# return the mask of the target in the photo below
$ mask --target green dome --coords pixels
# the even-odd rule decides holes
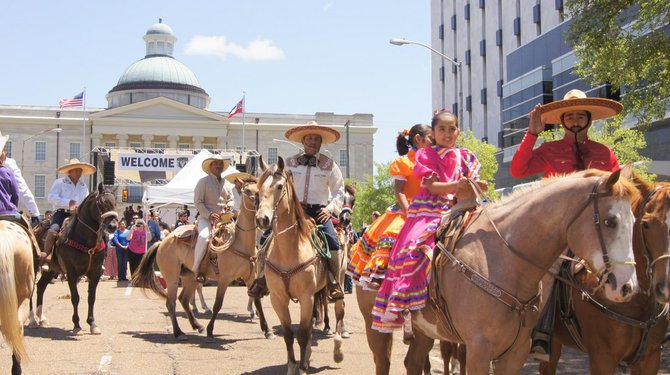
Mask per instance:
[[[124,71],[117,83],[117,87],[122,86],[130,85],[138,83],[159,82],[171,84],[190,86],[200,89],[200,85],[195,75],[187,66],[171,57],[165,56],[151,56],[138,61],[133,64]]]
[[[174,36],[174,34],[171,28],[171,27],[166,24],[161,23],[157,23],[153,25],[147,30],[147,31],[145,35],[160,34],[165,34],[169,35]]]

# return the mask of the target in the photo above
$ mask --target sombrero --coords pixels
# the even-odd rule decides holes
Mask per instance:
[[[5,146],[7,141],[8,141],[9,136],[3,136],[1,132],[0,133],[0,153],[4,148]]]
[[[561,124],[561,115],[568,111],[587,111],[591,113],[591,121],[605,119],[616,115],[623,110],[623,106],[620,102],[613,100],[601,98],[589,98],[582,90],[574,89],[566,93],[563,99],[543,105],[541,117],[549,124]]]
[[[229,182],[234,183],[235,180],[239,179],[243,181],[245,181],[251,179],[255,179],[255,177],[248,173],[244,172],[239,172],[239,171],[227,175],[223,177]]]
[[[215,161],[223,161],[223,170],[225,170],[229,167],[231,163],[230,159],[224,158],[221,155],[217,154],[205,159],[202,163],[202,170],[207,173],[211,173],[210,172],[211,163]]]
[[[321,125],[314,121],[311,121],[306,124],[294,127],[286,131],[285,136],[288,140],[295,142],[302,142],[303,136],[310,134],[316,134],[322,136],[322,144],[327,144],[335,142],[340,138],[340,133],[333,128]]]
[[[86,176],[91,175],[96,172],[96,167],[91,164],[79,161],[79,160],[75,158],[70,160],[69,160],[68,164],[62,166],[57,169],[57,172],[61,174],[68,174],[72,170],[77,168],[82,169],[82,176]]]

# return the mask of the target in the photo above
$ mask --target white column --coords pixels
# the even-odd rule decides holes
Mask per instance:
[[[92,146],[93,148],[101,146],[101,142],[103,135],[98,133],[93,133],[92,135],[91,133],[91,138]]]
[[[167,138],[169,143],[168,146],[168,147],[173,149],[177,149],[177,143],[179,140],[179,136],[175,135],[169,135]]]
[[[153,147],[152,143],[154,136],[145,134],[146,135],[142,135],[142,138],[144,142],[144,148],[151,148]]]
[[[194,136],[192,137],[193,143],[193,148],[194,150],[198,150],[202,149],[202,142],[204,141],[204,137],[202,136]]]
[[[127,147],[128,134],[118,134],[117,133],[116,138],[118,142],[118,147]]]
[[[217,137],[217,149],[227,149],[227,137],[222,136],[218,136],[220,137]]]

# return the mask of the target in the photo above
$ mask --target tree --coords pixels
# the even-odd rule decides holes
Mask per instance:
[[[572,20],[567,36],[568,42],[572,44],[578,57],[577,74],[595,87],[605,82],[612,83],[614,89],[625,94],[622,98],[625,108],[624,115],[631,114],[637,118],[639,127],[644,128],[656,120],[663,119],[670,102],[670,34],[668,30],[670,23],[670,0],[646,0],[642,1],[624,0],[568,0],[565,5]]]

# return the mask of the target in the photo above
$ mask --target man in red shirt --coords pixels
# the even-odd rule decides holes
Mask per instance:
[[[563,100],[552,102],[545,105],[538,104],[530,113],[530,121],[528,129],[512,160],[510,173],[514,177],[521,178],[541,173],[546,177],[554,175],[565,174],[592,168],[608,171],[617,171],[619,164],[612,150],[607,146],[588,139],[588,129],[593,121],[607,118],[617,115],[623,108],[622,104],[616,101],[600,98],[589,98],[580,90],[574,89],[566,93]],[[548,362],[551,352],[551,338],[555,316],[556,293],[554,288],[549,296],[545,307],[533,333],[533,340],[530,357]],[[533,149],[538,136],[544,130],[547,123],[552,124],[561,124],[565,132],[563,139],[542,144],[537,149]]]

